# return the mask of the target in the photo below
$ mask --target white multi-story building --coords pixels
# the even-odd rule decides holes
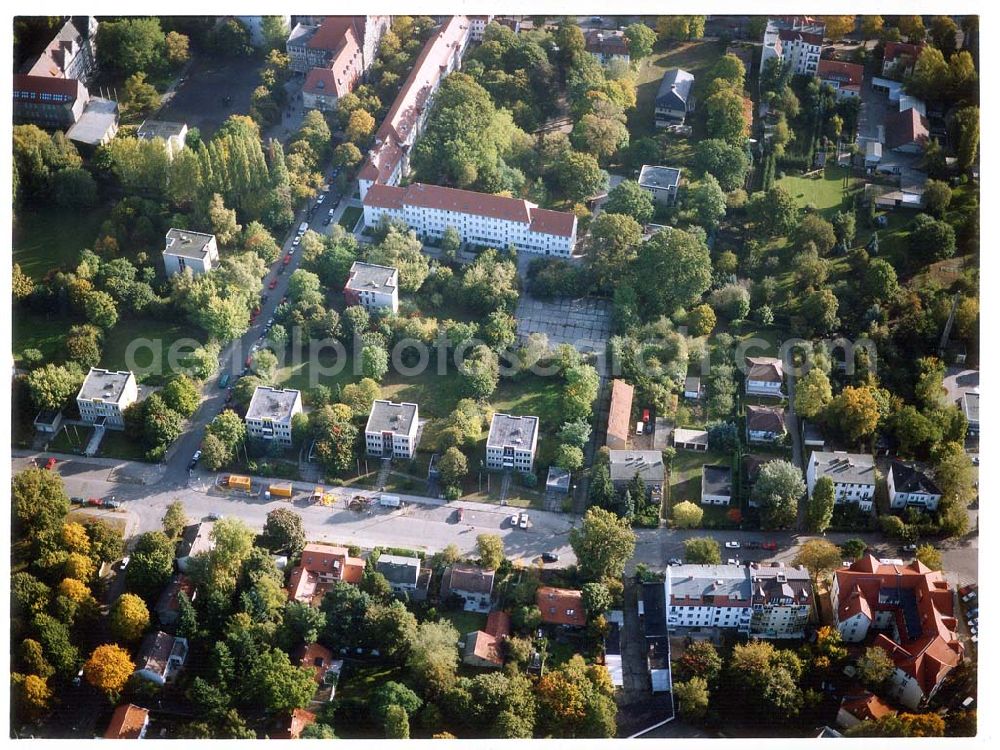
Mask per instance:
[[[517,416],[495,413],[491,421],[486,450],[486,467],[493,470],[512,469],[522,473],[528,473],[532,471],[537,444],[539,419],[534,416]]]
[[[892,461],[887,477],[887,485],[890,507],[898,509],[913,507],[932,511],[936,509],[941,498],[941,491],[932,480],[922,470],[898,461]]]
[[[759,638],[802,638],[814,611],[811,581],[808,571],[801,567],[786,567],[782,562],[766,565],[684,565],[667,567],[664,587],[668,631],[686,634],[715,632],[729,630]]]
[[[96,58],[95,41],[99,25],[94,16],[74,16],[65,22],[56,35],[37,58],[23,70],[29,75],[51,78],[72,79],[87,83],[96,70]]]
[[[794,75],[816,75],[822,49],[825,25],[815,23],[805,17],[791,17],[779,19],[769,19],[764,34],[761,67],[771,58],[778,58],[789,66]]]
[[[872,507],[876,483],[876,475],[874,459],[869,455],[834,452],[813,451],[810,456],[806,476],[808,493],[811,498],[817,480],[824,476],[830,477],[834,484],[835,504],[857,503],[862,510],[870,511]]]
[[[398,312],[399,300],[398,296],[399,278],[398,270],[390,267],[356,261],[352,264],[344,290],[345,301],[348,306],[360,305],[368,309],[389,309],[394,313]]]
[[[480,42],[483,40],[485,28],[493,20],[493,15],[470,15],[469,18],[471,34],[471,41]]]
[[[201,274],[210,271],[219,262],[219,254],[215,236],[211,234],[172,228],[167,232],[165,247],[163,253],[165,269],[168,276],[190,269],[193,274]]]
[[[262,46],[265,42],[263,31],[263,21],[266,16],[254,15],[242,15],[236,17],[247,29],[250,33],[251,39],[251,44],[256,47]],[[280,15],[286,30],[291,28],[291,15]]]
[[[368,455],[384,457],[404,458],[408,459],[413,457],[416,448],[419,419],[418,405],[414,403],[396,403],[386,400],[374,400],[365,429],[366,450]]]
[[[164,141],[168,155],[171,159],[181,150],[185,147],[188,128],[186,124],[173,122],[153,120],[145,120],[136,132],[136,137],[141,140],[154,140],[158,137]]]
[[[502,249],[511,244],[520,251],[566,257],[570,256],[575,246],[577,222],[575,215],[541,208],[526,200],[418,183],[405,187],[377,184],[370,187],[364,200],[365,226],[374,227],[386,217],[402,220],[423,239],[440,239],[447,228],[452,227],[458,232],[463,242]]]
[[[138,399],[138,388],[136,379],[132,371],[112,371],[96,368],[91,368],[81,387],[76,399],[82,421],[111,428],[124,429],[123,411]]]
[[[292,389],[283,389],[264,386],[257,386],[251,399],[245,418],[248,434],[253,437],[266,440],[271,440],[289,447],[292,443],[292,418],[303,411],[300,391]]]

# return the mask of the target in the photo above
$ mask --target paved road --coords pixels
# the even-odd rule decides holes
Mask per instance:
[[[346,501],[355,491],[342,488],[334,490],[339,500],[335,507],[314,506],[299,501],[292,505],[302,517],[309,540],[353,543],[363,547],[402,546],[436,552],[453,543],[463,552],[473,552],[478,533],[500,534],[511,559],[531,562],[545,550],[559,554],[558,568],[577,562],[568,542],[568,531],[580,520],[577,515],[531,510],[531,527],[527,530],[513,529],[509,522],[511,508],[461,501],[449,503],[428,497],[401,495],[407,506],[400,509],[374,508],[371,516],[345,509]],[[176,498],[183,502],[190,518],[200,520],[212,512],[240,518],[254,528],[262,528],[268,511],[287,506],[287,502],[221,492],[213,488],[216,475],[197,471],[189,483],[185,464],[183,482],[171,481],[174,474],[144,463],[68,457],[57,465],[70,496],[98,497],[113,494],[122,502],[129,535],[159,528],[166,506]],[[792,561],[800,544],[815,537],[788,532],[638,529],[635,553],[625,572],[633,573],[638,562],[660,569],[671,558],[683,558],[683,540],[695,536],[710,536],[723,543],[774,540],[778,551],[723,549],[725,559]],[[940,545],[946,574],[951,582],[962,584],[978,580],[978,536],[975,530],[969,536]],[[887,543],[878,533],[829,533],[821,537],[838,544],[852,538],[862,538],[883,557],[894,558],[903,556],[897,544]],[[24,469],[35,454],[17,450],[11,464],[13,473]],[[457,522],[456,509],[463,508],[463,522]]]

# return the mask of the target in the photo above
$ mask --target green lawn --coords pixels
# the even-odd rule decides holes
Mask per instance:
[[[512,379],[501,379],[499,386],[491,400],[491,405],[496,411],[517,415],[533,415],[539,418],[542,431],[556,432],[564,421],[560,408],[561,381],[555,377],[544,377],[529,373],[520,375]]]
[[[177,369],[171,365],[171,359],[179,360],[206,339],[202,331],[185,322],[140,318],[136,319],[123,319],[105,335],[101,366],[111,370],[130,369],[137,372],[140,381],[155,382],[158,378],[170,375]],[[170,357],[170,349],[175,343],[189,339],[189,345],[178,348],[174,357]],[[128,351],[134,341],[135,347],[132,352]],[[158,354],[161,361],[155,362]]]
[[[855,178],[850,178],[848,191],[845,192],[844,179],[849,170],[845,167],[829,166],[822,172],[807,176],[789,175],[777,180],[776,184],[786,188],[801,208],[811,203],[824,218],[829,219],[846,205],[849,205],[846,196],[857,190],[861,182]]]
[[[76,426],[76,425],[63,427],[49,444],[49,449],[56,452],[73,453],[79,453],[85,448],[93,433],[92,428]]]
[[[317,358],[317,372],[311,374],[309,358],[307,353],[300,362],[287,362],[284,367],[279,367],[275,376],[275,383],[285,388],[292,388],[307,392],[317,385],[321,384],[331,388],[337,385],[343,386],[361,379],[362,376],[353,374],[351,362],[346,363],[340,372],[334,375],[323,375],[318,372],[319,368],[333,368],[336,361],[335,356],[332,352],[322,352]]]
[[[407,376],[391,370],[383,382],[382,393],[383,397],[397,402],[404,401],[419,404],[421,418],[444,418],[453,411],[458,401],[465,396],[464,379],[451,365],[444,375],[437,375],[436,360],[432,355],[432,360],[425,371],[417,375]]]
[[[692,94],[698,102],[701,98],[701,91],[709,84],[708,71],[725,53],[725,44],[715,41],[675,43],[659,42],[651,55],[643,59],[639,65],[637,81],[637,105],[629,115],[629,132],[633,140],[655,133],[654,118],[654,104],[663,75],[668,69],[678,67],[696,76]]]
[[[104,205],[83,211],[52,208],[18,210],[14,219],[13,234],[13,262],[20,264],[22,270],[38,281],[50,270],[56,268],[75,268],[81,251],[88,247],[92,247],[101,224],[107,216],[108,210]]]
[[[706,464],[730,465],[732,457],[728,454],[716,451],[698,452],[683,450],[678,450],[671,464],[669,484],[669,503],[668,508],[679,502],[687,500],[699,504],[701,495],[701,467]]]
[[[348,206],[345,209],[338,223],[348,231],[353,231],[363,213],[363,209],[355,206]]]
[[[475,612],[467,612],[463,610],[458,611],[440,612],[440,618],[451,622],[456,628],[462,637],[468,633],[483,629],[486,625],[487,615]]]
[[[24,350],[33,348],[41,351],[46,360],[60,360],[64,352],[64,343],[69,324],[56,316],[18,311],[13,317],[13,353],[15,362],[19,361]]]
[[[103,438],[97,455],[101,457],[115,458],[127,460],[145,461],[145,451],[140,443],[126,436],[125,432],[113,430],[107,430]]]

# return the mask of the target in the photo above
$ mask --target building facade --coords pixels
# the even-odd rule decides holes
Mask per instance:
[[[887,477],[887,487],[891,508],[900,509],[911,507],[932,511],[936,509],[941,498],[941,491],[930,477],[920,469],[899,461],[892,461]]]
[[[219,253],[215,236],[210,234],[172,228],[167,232],[163,253],[164,265],[167,276],[190,270],[195,276],[212,270],[219,263]]]
[[[136,137],[141,140],[152,140],[159,138],[164,141],[168,155],[171,159],[185,147],[188,130],[186,123],[181,123],[152,120],[145,120],[136,132]]]
[[[366,454],[373,456],[412,459],[416,449],[419,418],[418,413],[418,405],[413,403],[396,403],[386,400],[374,400],[365,429]]]
[[[253,437],[264,440],[273,441],[285,446],[292,446],[292,418],[303,411],[301,395],[298,390],[274,388],[266,386],[257,386],[251,399],[245,418],[248,434]]]
[[[369,310],[378,309],[389,309],[394,313],[398,313],[399,299],[399,274],[396,268],[356,261],[352,264],[344,290],[345,302],[348,306],[359,305]]]
[[[364,199],[364,218],[366,227],[376,227],[385,217],[403,221],[424,240],[439,240],[450,226],[459,233],[462,242],[502,249],[511,245],[521,251],[564,257],[571,256],[576,242],[577,219],[574,214],[543,209],[526,200],[445,187],[415,183],[404,188],[390,185],[377,184],[370,187]]]
[[[718,465],[702,465],[702,487],[700,500],[701,504],[724,505],[729,506],[732,498],[732,471],[730,467]]]
[[[626,40],[623,32],[592,29],[585,34],[586,51],[604,65],[616,60],[620,60],[627,64],[631,61]]]
[[[748,441],[760,443],[774,443],[784,438],[786,434],[784,411],[781,407],[769,406],[757,406],[747,404],[746,409],[746,420]]]
[[[681,169],[660,166],[642,165],[638,182],[640,188],[649,193],[655,202],[664,205],[672,205],[676,202],[681,174]]]
[[[13,124],[35,124],[44,128],[68,130],[80,119],[90,98],[89,93],[80,80],[15,74],[13,78]]]
[[[136,379],[132,371],[112,371],[96,368],[91,368],[78,394],[76,399],[81,418],[85,422],[102,425],[114,429],[124,429],[124,410],[138,399],[138,388]]]
[[[781,359],[768,357],[746,357],[746,368],[745,391],[747,395],[782,398],[781,390],[783,382],[783,363]]]
[[[792,73],[798,75],[816,75],[822,50],[825,25],[807,17],[794,16],[769,19],[764,32],[761,65],[762,69],[769,59],[776,58],[788,65]]]
[[[810,456],[806,476],[808,493],[811,498],[817,480],[824,476],[830,477],[834,484],[835,504],[857,503],[862,510],[870,511],[873,505],[876,482],[876,474],[874,460],[870,455],[815,451]]]
[[[654,106],[655,127],[665,127],[671,125],[683,125],[687,114],[692,111],[694,102],[691,97],[691,91],[695,79],[693,75],[686,71],[676,68],[667,71],[662,78]]]
[[[859,64],[823,59],[817,65],[817,76],[822,82],[831,86],[839,99],[859,98],[864,75],[864,67]]]
[[[56,35],[39,56],[26,71],[28,75],[55,78],[78,80],[86,83],[96,71],[95,40],[99,25],[94,16],[74,16],[64,24]]]
[[[486,450],[486,467],[493,470],[512,469],[522,473],[531,473],[533,467],[538,435],[538,418],[534,416],[517,416],[495,413],[491,421]]]

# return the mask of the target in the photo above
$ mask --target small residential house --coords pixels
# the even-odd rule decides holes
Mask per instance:
[[[419,420],[419,406],[413,403],[396,403],[386,400],[374,400],[365,429],[366,454],[373,456],[411,459],[414,455],[417,442],[417,432]]]
[[[610,450],[609,455],[609,470],[611,479],[617,491],[623,491],[627,486],[637,475],[642,479],[648,495],[656,502],[661,496],[665,473],[662,452],[658,450]]]
[[[214,548],[214,543],[211,539],[211,533],[214,526],[214,522],[202,522],[185,527],[178,546],[176,556],[177,567],[182,574],[190,571],[193,559],[199,554],[210,551]]]
[[[136,379],[132,371],[112,371],[91,367],[76,397],[77,404],[82,421],[112,429],[124,429],[124,410],[138,399],[138,388]]]
[[[171,159],[185,147],[188,130],[186,123],[181,123],[156,120],[145,120],[136,132],[136,137],[140,140],[152,141],[158,138],[164,142],[168,155]]]
[[[968,391],[963,394],[960,402],[962,411],[966,418],[968,423],[967,432],[969,436],[978,437],[980,429],[979,404],[979,395],[978,388],[974,391]]]
[[[916,45],[902,42],[887,41],[884,45],[883,60],[881,72],[882,76],[903,80],[911,74],[916,61],[924,48],[923,44]]]
[[[168,276],[189,270],[196,275],[206,273],[219,264],[219,254],[216,238],[213,234],[190,231],[192,230],[171,228],[167,233],[163,256],[165,269]]]
[[[335,582],[359,583],[365,570],[365,561],[360,558],[351,557],[347,548],[314,543],[305,546],[301,555],[300,564],[293,569],[286,590],[290,599],[311,604],[316,607],[325,593]]]
[[[786,434],[784,408],[776,406],[757,406],[747,404],[746,409],[746,418],[747,434],[749,442],[766,443],[774,443],[782,439]]]
[[[746,357],[746,372],[745,391],[747,395],[782,398],[781,390],[783,381],[783,363],[781,359],[769,357]]]
[[[399,301],[399,273],[396,268],[355,261],[350,268],[348,279],[344,288],[345,301],[348,306],[360,305],[369,310],[378,309],[389,309],[394,313],[398,313]]]
[[[537,445],[539,420],[537,416],[515,416],[497,412],[492,416],[486,447],[486,467],[492,470],[511,469],[523,473],[531,473]]]
[[[817,480],[823,476],[829,476],[834,483],[835,503],[857,503],[862,510],[871,511],[876,484],[876,475],[874,459],[870,455],[854,454],[839,451],[833,452],[813,451],[810,456],[806,476],[808,492],[810,498]]]
[[[694,400],[700,399],[702,392],[701,379],[697,376],[687,376],[685,379],[683,395],[685,399]]]
[[[185,663],[188,652],[188,643],[187,639],[174,636],[162,631],[158,631],[148,635],[143,642],[136,658],[136,675],[160,685],[172,682]]]
[[[558,495],[567,495],[570,489],[571,475],[569,471],[553,465],[549,467],[546,480],[546,491]]]
[[[822,82],[831,86],[834,90],[838,99],[859,98],[864,75],[864,67],[858,64],[826,59],[821,59],[818,64],[816,75]]]
[[[317,718],[316,714],[303,708],[296,708],[292,711],[284,714],[277,720],[276,728],[268,733],[268,739],[299,740],[305,728],[315,723]]]
[[[104,739],[137,740],[144,738],[149,724],[149,710],[130,703],[118,705],[113,712],[111,720],[104,734]]]
[[[541,613],[541,621],[547,624],[574,627],[582,627],[586,625],[587,618],[582,599],[582,592],[578,590],[565,589],[546,586],[537,588],[536,597],[536,603]]]
[[[616,60],[620,60],[626,63],[631,62],[626,39],[623,32],[606,30],[592,29],[585,33],[586,51],[604,65]]]
[[[275,388],[267,386],[257,386],[252,397],[245,416],[247,431],[251,437],[275,442],[285,446],[292,446],[292,418],[303,411],[301,395],[299,390]]]
[[[906,565],[894,560],[880,560],[869,554],[835,572],[830,594],[835,623],[846,643],[865,642],[873,629],[877,632],[871,645],[883,648],[893,660],[896,668],[882,694],[886,698],[913,710],[926,703],[938,690],[951,670],[960,664],[964,656],[964,646],[959,637],[955,592],[940,571],[932,571],[917,559]]]
[[[677,168],[648,165],[642,165],[638,181],[638,185],[653,198],[654,202],[663,205],[673,205],[676,201],[681,175],[681,170]]]
[[[871,692],[865,691],[860,694],[843,696],[836,720],[837,724],[843,728],[849,728],[865,721],[877,721],[882,718],[896,713],[893,708]]]
[[[941,491],[930,477],[922,470],[914,466],[898,461],[893,461],[890,466],[886,481],[891,508],[900,509],[910,507],[915,507],[931,511],[936,509],[941,498]]]
[[[912,107],[903,111],[897,112],[891,112],[885,116],[885,147],[901,153],[917,154],[922,153],[929,142],[929,123],[927,117],[921,114],[918,108]]]
[[[176,574],[163,591],[156,604],[155,611],[157,618],[161,625],[168,626],[175,624],[178,618],[179,608],[178,600],[181,593],[186,594],[189,600],[193,602],[196,597],[196,588],[194,582],[184,574]]]
[[[683,125],[687,114],[693,110],[694,101],[691,97],[691,91],[695,80],[693,75],[685,70],[675,68],[666,71],[662,79],[655,102],[654,114],[656,127],[663,127],[671,125]]]
[[[503,643],[510,634],[511,624],[509,615],[505,611],[495,610],[489,613],[484,630],[471,632],[466,635],[463,662],[471,666],[487,668],[498,668],[503,666]]]
[[[807,449],[818,450],[822,451],[825,445],[825,439],[821,428],[817,423],[809,421],[801,420],[802,430],[802,438],[803,446]]]
[[[707,505],[711,504],[718,505],[729,505],[732,498],[732,472],[730,467],[715,465],[702,465],[702,486],[700,502]]]
[[[443,601],[452,595],[460,596],[464,601],[464,607],[465,611],[489,612],[495,575],[495,571],[487,570],[475,565],[455,564],[446,568],[442,576],[440,595]]]
[[[302,667],[312,670],[317,687],[312,699],[309,704],[309,709],[318,710],[335,697],[336,688],[344,663],[342,659],[335,659],[332,651],[318,643],[310,643],[301,645],[292,655],[292,662]]]
[[[679,449],[700,452],[706,452],[709,446],[708,431],[701,429],[674,428],[673,433],[673,446]]]
[[[606,446],[610,449],[625,449],[632,428],[631,419],[634,387],[621,379],[612,380],[611,397],[606,442]]]
[[[36,431],[40,433],[46,433],[54,436],[59,430],[62,424],[64,416],[62,410],[52,410],[47,409],[39,411],[33,423]]]
[[[426,586],[426,576],[421,576],[422,566],[419,557],[392,555],[382,553],[379,557],[376,567],[377,572],[381,573],[388,581],[394,593],[406,596],[415,600],[423,600],[427,595],[426,587],[421,588],[421,582]]]

